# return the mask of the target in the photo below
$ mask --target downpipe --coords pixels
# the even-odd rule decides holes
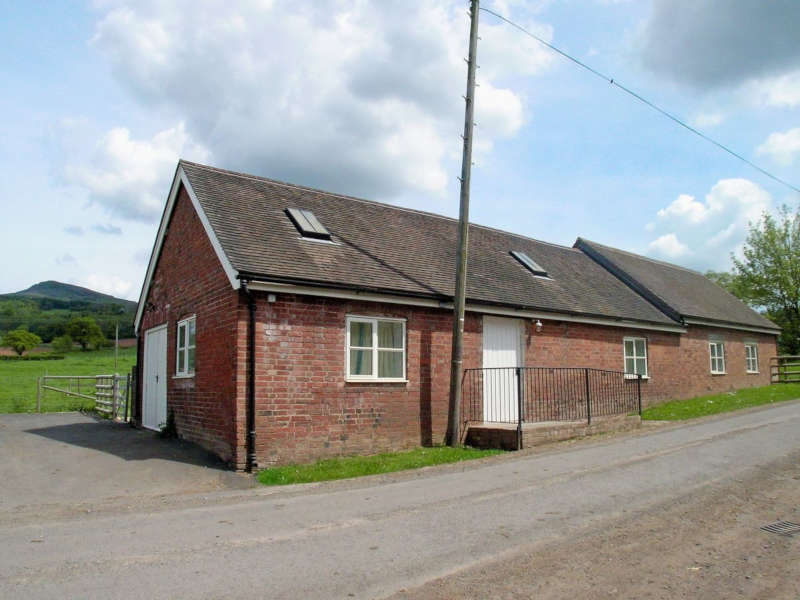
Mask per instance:
[[[256,438],[255,423],[255,323],[256,301],[248,285],[248,280],[243,279],[240,284],[248,303],[248,362],[247,385],[246,428],[246,471],[251,473],[257,465],[255,449]]]

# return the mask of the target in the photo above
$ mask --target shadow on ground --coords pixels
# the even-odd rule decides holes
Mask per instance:
[[[136,429],[127,424],[118,423],[88,415],[92,422],[71,423],[23,430],[27,433],[38,435],[54,441],[108,453],[128,461],[137,461],[155,459],[180,462],[198,466],[228,471],[227,465],[216,456],[193,443],[174,439],[166,439],[153,432]]]

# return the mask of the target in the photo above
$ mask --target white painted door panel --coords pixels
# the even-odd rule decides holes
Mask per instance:
[[[518,400],[516,374],[514,368],[524,365],[522,347],[523,333],[522,320],[485,316],[483,322],[483,416],[485,422],[516,422],[518,413],[517,398]]]
[[[166,423],[167,407],[167,331],[166,326],[159,326],[145,332],[143,376],[142,387],[143,396],[142,411],[142,425],[149,429],[158,430]]]

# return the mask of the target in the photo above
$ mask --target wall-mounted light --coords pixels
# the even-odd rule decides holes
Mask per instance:
[[[268,303],[275,303],[276,301],[276,295],[274,294],[268,294],[267,299]]]
[[[537,333],[541,332],[543,325],[541,321],[537,319],[537,320],[535,323],[535,329]]]

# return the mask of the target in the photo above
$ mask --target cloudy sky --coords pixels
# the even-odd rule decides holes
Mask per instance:
[[[468,17],[464,0],[241,0],[226,2],[97,0],[93,3],[3,2],[0,105],[2,113],[0,200],[2,204],[0,292],[16,291],[41,280],[58,279],[136,300],[160,215],[178,157],[457,217]],[[785,203],[796,207],[800,196],[682,129],[487,14],[481,12],[475,160],[471,211],[472,221],[567,245],[579,236],[699,269],[728,269],[752,219]],[[485,4],[651,99],[780,177],[800,186],[800,2],[748,0],[483,0]]]

